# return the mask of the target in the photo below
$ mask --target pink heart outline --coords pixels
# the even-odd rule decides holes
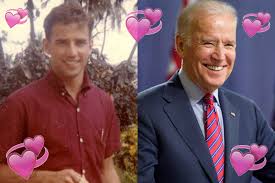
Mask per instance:
[[[142,38],[143,38],[148,31],[149,31],[150,27],[150,21],[148,19],[144,18],[139,19],[139,21],[135,16],[131,16],[126,19],[126,26],[128,31],[137,42]]]
[[[10,12],[6,12],[5,17],[6,21],[10,28],[11,28],[20,22],[20,15],[18,14],[13,14]]]
[[[154,9],[148,8],[144,10],[144,16],[151,22],[151,26],[152,26],[161,19],[162,15],[162,10],[157,8],[153,10]]]
[[[33,171],[36,161],[36,155],[31,151],[25,150],[21,155],[15,152],[10,154],[7,159],[7,162],[9,166],[12,171],[26,180],[28,180]]]
[[[247,18],[243,20],[242,24],[243,28],[246,33],[250,38],[254,36],[261,28],[261,22],[258,20],[256,20],[252,22],[250,19]]]
[[[17,11],[21,18],[21,19],[28,15],[28,10],[26,9],[18,8]]]
[[[31,151],[35,153],[37,157],[39,155],[41,151],[44,146],[44,139],[42,135],[37,135],[33,138],[28,137],[24,139],[24,145],[26,149]]]
[[[255,160],[254,156],[250,153],[243,154],[239,151],[236,150],[230,154],[230,161],[233,168],[239,177],[240,176],[244,174],[254,165],[255,161]]]
[[[259,145],[256,144],[252,144],[250,147],[250,153],[254,155],[255,159],[255,161],[257,161],[263,158],[263,156],[264,158],[267,152],[268,152],[268,148],[264,145],[257,146]]]
[[[260,20],[262,25],[263,25],[269,22],[269,21],[271,17],[272,16],[268,13],[259,12],[257,15],[257,19]]]

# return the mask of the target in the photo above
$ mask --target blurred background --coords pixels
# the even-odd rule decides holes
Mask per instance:
[[[275,1],[265,0],[251,0],[247,1],[237,0],[224,0],[235,7],[238,13],[237,42],[237,55],[234,69],[230,77],[225,83],[225,87],[242,94],[254,100],[261,109],[265,117],[271,125],[275,126],[275,115],[274,111],[275,99],[275,53],[274,48],[275,36],[275,16]],[[198,0],[176,0],[172,1],[162,0],[138,0],[138,8],[142,10],[148,7],[153,8],[159,8],[163,11],[163,15],[161,19],[163,23],[163,29],[158,33],[151,36],[146,36],[139,42],[138,49],[138,90],[139,92],[165,81],[177,70],[180,65],[180,61],[174,50],[174,36],[177,16],[181,8]],[[248,37],[241,26],[243,16],[249,13],[257,13],[259,12],[269,13],[271,16],[270,22],[272,27],[266,32],[262,33],[258,33],[252,38]],[[256,180],[252,180],[253,183],[259,182]]]
[[[44,36],[43,24],[45,16],[50,12],[52,8],[59,5],[64,2],[77,1],[81,4],[83,8],[93,20],[92,33],[93,46],[87,67],[91,78],[94,84],[103,89],[113,97],[117,113],[120,120],[121,128],[121,132],[122,150],[115,156],[115,160],[119,174],[123,183],[131,183],[137,181],[136,173],[137,131],[136,99],[137,83],[137,45],[135,41],[128,32],[125,25],[125,21],[127,14],[135,10],[136,4],[136,0],[0,0],[0,104],[4,101],[6,97],[14,91],[37,79],[41,78],[49,70],[49,59],[43,52],[41,43]],[[11,28],[8,25],[5,19],[6,12],[9,11],[14,14],[18,8],[27,9],[28,13],[27,23],[22,24],[18,24]]]

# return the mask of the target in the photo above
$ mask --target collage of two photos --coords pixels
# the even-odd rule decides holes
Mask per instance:
[[[275,2],[254,0],[242,2],[234,0],[180,0],[176,1],[154,0],[38,0],[12,1],[1,0],[0,5],[0,172],[0,183],[171,183],[275,183],[275,82],[273,42],[273,18]]]
[[[0,97],[1,103],[0,116],[1,126],[0,131],[1,135],[0,150],[1,154],[0,177],[0,183],[17,182],[73,183],[110,182],[136,182],[137,150],[137,123],[136,102],[137,80],[136,76],[137,60],[137,50],[135,41],[128,33],[124,23],[127,13],[136,10],[136,2],[128,0],[122,1],[96,1],[92,0],[82,1],[51,1],[53,0],[39,1],[34,0],[20,1],[1,1],[1,47],[1,62]],[[123,52],[118,51],[118,42]]]

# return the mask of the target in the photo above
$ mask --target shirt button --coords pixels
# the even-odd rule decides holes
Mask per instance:
[[[65,94],[65,92],[62,92],[61,95],[64,96]]]
[[[86,173],[85,169],[82,169],[82,174],[85,174]]]
[[[82,137],[81,139],[80,137],[80,143],[83,143],[84,142]]]
[[[78,111],[76,112],[80,112],[80,108],[78,106],[76,110]]]

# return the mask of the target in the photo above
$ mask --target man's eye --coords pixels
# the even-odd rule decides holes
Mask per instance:
[[[58,41],[57,44],[61,45],[65,45],[66,43],[66,41]]]
[[[208,46],[214,46],[214,43],[212,42],[203,42],[203,45]]]
[[[234,44],[225,44],[225,47],[230,48],[234,48]]]
[[[76,44],[80,46],[84,46],[86,43],[86,41],[77,41]]]

